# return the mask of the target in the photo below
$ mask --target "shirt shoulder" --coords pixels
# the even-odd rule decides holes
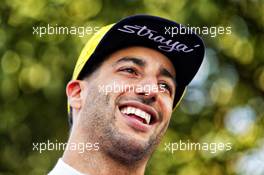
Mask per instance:
[[[69,165],[67,164],[60,158],[53,169],[47,174],[50,175],[86,175],[82,173],[81,173]]]

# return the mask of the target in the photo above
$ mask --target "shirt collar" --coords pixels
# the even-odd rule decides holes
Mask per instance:
[[[57,163],[55,167],[53,169],[48,175],[86,175],[82,173],[81,173],[69,165],[67,164],[60,158]]]

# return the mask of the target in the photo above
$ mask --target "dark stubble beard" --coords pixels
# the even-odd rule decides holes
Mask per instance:
[[[110,93],[106,95],[98,90],[98,86],[94,85],[93,87],[89,86],[89,91],[85,102],[83,110],[80,116],[80,122],[87,135],[85,135],[87,142],[98,142],[100,147],[99,151],[101,151],[108,156],[122,164],[133,166],[137,162],[146,158],[151,154],[160,141],[166,130],[168,124],[165,125],[160,133],[156,133],[150,136],[149,140],[144,142],[136,139],[121,132],[119,130],[115,123],[116,119],[115,112],[117,105],[118,99],[115,101],[110,101],[111,97]]]

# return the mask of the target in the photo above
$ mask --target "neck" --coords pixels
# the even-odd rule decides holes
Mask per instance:
[[[88,144],[90,146],[84,147],[87,148],[83,150],[74,149],[76,150],[70,149],[66,149],[63,155],[62,160],[69,165],[78,171],[86,174],[93,175],[110,175],[114,174],[131,175],[144,175],[144,173],[148,159],[148,158],[139,161],[134,163],[126,164],[114,159],[106,154],[101,148],[100,150],[100,145],[93,143],[89,144],[88,142],[81,138],[85,137],[79,137],[72,132],[67,145],[75,145],[78,149],[78,143],[84,144]]]

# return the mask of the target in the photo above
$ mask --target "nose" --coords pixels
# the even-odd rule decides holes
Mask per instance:
[[[136,90],[135,88],[135,93],[142,98],[147,101],[149,102],[147,103],[152,103],[156,101],[157,100],[157,96],[159,91],[157,83],[157,80],[154,78],[144,78],[146,79],[142,79],[138,84]]]

